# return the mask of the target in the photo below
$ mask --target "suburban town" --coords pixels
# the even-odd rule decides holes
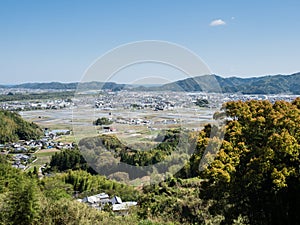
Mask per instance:
[[[93,127],[93,122],[98,118],[105,118],[110,122],[107,124],[102,124],[96,128],[100,134],[117,133],[124,141],[129,138],[134,139],[147,138],[150,140],[154,139],[157,131],[173,127],[179,127],[194,130],[200,130],[205,123],[214,121],[213,114],[220,109],[224,102],[242,100],[240,101],[255,100],[268,100],[272,102],[279,100],[290,101],[294,99],[295,95],[248,95],[232,94],[202,93],[174,92],[142,92],[120,91],[101,90],[99,94],[85,95],[80,95],[78,92],[73,99],[69,98],[65,99],[27,100],[20,101],[0,102],[0,108],[5,110],[18,111],[21,116],[34,122],[41,124],[44,128],[44,137],[38,140],[23,141],[21,140],[15,143],[0,144],[1,153],[11,155],[12,166],[24,170],[28,169],[37,159],[35,153],[42,150],[45,151],[67,149],[73,149],[74,145],[74,139],[68,142],[60,142],[59,137],[67,135],[74,134],[73,129],[77,129],[82,126],[87,127]],[[8,91],[2,88],[0,94],[31,92],[34,93],[43,93],[43,90],[13,89]],[[144,135],[145,130],[151,131],[153,135]],[[197,105],[199,100],[205,100],[205,104]],[[86,117],[87,114],[92,114],[92,117]],[[79,133],[86,131],[83,128]],[[79,111],[84,113],[76,113]]]

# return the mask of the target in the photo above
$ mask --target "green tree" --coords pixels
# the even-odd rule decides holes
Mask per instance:
[[[282,101],[278,101],[273,104],[268,101],[229,102],[224,105],[224,109],[228,119],[226,129],[225,139],[222,144],[216,158],[203,173],[208,180],[201,188],[201,196],[210,201],[214,200],[214,204],[210,209],[217,214],[221,214],[225,215],[224,223],[228,224],[232,224],[237,218],[246,216],[251,224],[300,224],[300,217],[298,211],[300,207],[300,196],[299,192],[300,184],[300,176],[299,172],[300,164],[299,154],[300,148],[299,144],[300,138],[300,121],[299,98],[290,103]],[[199,141],[198,145],[199,153],[203,152],[207,145],[207,142]],[[202,138],[208,135],[202,134]],[[190,165],[196,165],[192,161]],[[198,171],[196,175],[202,175]],[[198,157],[194,156],[194,160]]]
[[[100,117],[102,118],[99,118],[95,121],[92,123],[97,126],[105,125],[109,125],[113,123],[112,121],[105,117]]]
[[[0,165],[0,196],[3,196],[0,199],[0,224],[18,224],[22,225],[33,224],[39,219],[40,213],[40,206],[41,192],[37,182],[37,178],[32,178],[25,173],[13,168],[7,162],[2,162]]]

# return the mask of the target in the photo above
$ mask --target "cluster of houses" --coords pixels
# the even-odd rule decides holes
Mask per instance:
[[[254,100],[268,100],[273,103],[276,101],[278,101],[282,100],[290,102],[294,100],[299,95],[281,94],[271,94],[267,95],[263,94],[239,94],[233,93],[235,94],[222,94],[223,98],[222,100],[225,102],[228,101],[235,101],[239,100],[243,101]]]
[[[136,206],[137,204],[138,203],[133,201],[123,202],[120,197],[116,196],[112,198],[110,198],[108,194],[104,193],[100,193],[92,196],[88,196],[83,198],[84,199],[77,199],[77,201],[87,204],[87,205],[96,209],[101,210],[105,209],[105,207],[110,207],[111,210],[118,215],[128,215],[130,207]]]
[[[0,151],[4,152],[4,151],[12,153],[33,153],[38,150],[45,149],[49,149],[53,148],[60,149],[73,149],[73,143],[63,143],[55,140],[58,136],[63,135],[67,135],[71,133],[71,131],[69,130],[53,130],[51,131],[45,130],[45,136],[42,138],[38,140],[32,140],[28,141],[20,140],[17,142],[9,143],[0,145]]]
[[[151,121],[150,120],[146,120],[138,118],[127,118],[129,119],[123,118],[119,118],[114,121],[115,122],[121,124],[139,125],[150,125],[151,123]]]
[[[120,119],[120,118],[115,120],[113,119],[110,120],[118,124],[138,125],[142,125],[146,126],[150,129],[152,129],[154,128],[150,125],[155,125],[176,124],[180,123],[178,119],[164,119],[159,121],[155,121],[140,119],[139,118],[133,119],[126,119],[124,118]],[[105,133],[110,133],[115,132],[118,130],[112,125],[102,125],[102,131]]]
[[[112,120],[116,123],[122,124],[137,125],[143,125],[148,126],[158,124],[176,124],[180,121],[177,119],[165,119],[156,121],[146,120],[138,118],[132,118],[134,119],[129,118],[131,119],[120,119]]]
[[[33,162],[37,159],[36,158],[34,155],[30,154],[31,155],[19,154],[14,154],[12,160],[13,158],[13,162],[12,167],[17,168],[23,170],[25,170],[29,163]]]
[[[58,136],[63,135],[67,135],[72,132],[69,130],[51,130],[45,129],[44,137],[38,140],[32,140],[28,141],[20,140],[17,142],[4,144],[0,144],[0,152],[3,154],[9,154],[11,157],[13,167],[21,169],[26,169],[26,165],[27,166],[35,160],[35,156],[32,154],[39,150],[44,149],[53,149],[51,148],[60,149],[74,149],[73,143],[63,143],[55,140]]]
[[[195,104],[198,99],[204,99],[209,101],[209,107],[213,108],[218,107],[223,103],[229,101],[233,101],[240,100],[244,101],[249,100],[262,100],[267,99],[273,102],[277,100],[282,100],[289,101],[293,100],[297,96],[288,94],[266,95],[259,94],[247,95],[239,93],[216,93],[194,92],[173,92],[169,91],[161,92],[141,91],[137,92],[133,91],[122,90],[117,92],[105,92],[104,90],[94,104],[96,108],[107,110],[120,109],[120,108],[127,109],[140,110],[147,109],[151,109],[155,111],[167,110],[171,110],[181,108],[188,108]]]
[[[73,105],[72,101],[69,99],[61,99],[59,100],[49,100],[43,101],[39,100],[31,101],[17,101],[5,102],[1,104],[0,103],[0,108],[4,110],[17,111],[22,111],[27,110],[25,111],[36,110],[41,110],[56,109],[60,109],[72,107]]]
[[[181,108],[188,105],[192,104],[192,99],[184,93],[178,92],[171,93],[169,92],[139,92],[119,91],[121,92],[107,93],[103,92],[99,99],[95,100],[95,108],[105,109],[110,110],[115,108],[134,109],[140,110],[145,108],[149,109],[153,109],[154,111],[172,109],[177,108]]]

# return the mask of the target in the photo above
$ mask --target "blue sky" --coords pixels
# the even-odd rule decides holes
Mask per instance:
[[[3,0],[0,3],[0,83],[13,83],[53,81],[71,82],[80,80],[91,63],[106,52],[120,45],[135,41],[148,40],[160,40],[172,42],[184,46],[199,55],[213,73],[226,77],[231,76],[247,77],[271,74],[289,74],[300,71],[300,1],[296,0],[279,1],[275,0],[258,1],[212,0],[203,1],[197,0],[182,1],[170,0],[130,0],[126,1],[108,0],[91,0],[83,1],[69,0],[27,1]]]

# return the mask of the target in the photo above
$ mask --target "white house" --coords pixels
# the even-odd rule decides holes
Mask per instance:
[[[115,196],[111,199],[110,200],[108,195],[104,193],[101,193],[99,194],[91,196],[88,196],[82,199],[78,199],[78,201],[88,204],[89,206],[97,209],[102,210],[105,205],[107,204],[111,204],[112,206],[112,211],[119,215],[128,215],[129,209],[130,207],[138,205],[136,204],[138,203],[133,201],[129,202],[122,202],[121,198],[117,196]]]

